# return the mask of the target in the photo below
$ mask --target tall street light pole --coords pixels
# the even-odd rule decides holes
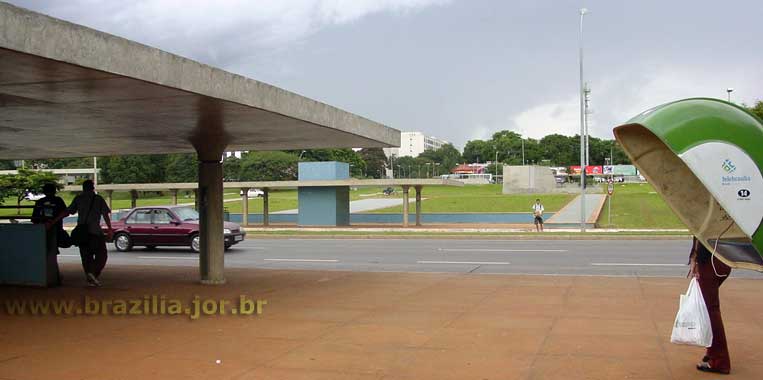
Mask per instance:
[[[584,75],[583,27],[584,23],[584,16],[589,11],[585,8],[581,8],[579,13],[580,17],[579,63],[580,109],[580,162],[581,169],[580,178],[581,182],[580,189],[581,232],[585,232],[586,228],[585,176],[586,172],[585,150],[586,146],[585,123],[585,98]]]
[[[727,88],[727,96],[728,102],[731,102],[731,93],[735,90],[732,88]]]
[[[584,115],[585,137],[585,165],[590,167],[590,142],[589,125],[590,103],[590,97],[591,89],[586,82],[584,85]]]

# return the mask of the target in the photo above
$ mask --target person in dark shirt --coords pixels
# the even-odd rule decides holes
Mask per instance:
[[[725,374],[729,374],[731,367],[726,337],[720,309],[719,289],[731,272],[731,268],[719,260],[713,257],[713,253],[708,250],[695,236],[690,256],[690,268],[689,277],[693,276],[697,278],[709,314],[713,336],[712,345],[706,348],[706,353],[701,362],[696,366],[699,371]]]
[[[64,210],[67,208],[62,198],[55,195],[57,190],[55,184],[48,183],[43,186],[44,199],[36,200],[31,219],[34,224],[44,224],[52,220]],[[63,223],[60,221],[52,226],[46,233],[47,258],[48,272],[53,278],[49,281],[59,286],[62,280],[58,268],[57,260],[56,256],[59,252],[57,247],[66,247],[71,245],[68,242],[68,235],[63,228]]]
[[[113,233],[110,217],[111,211],[103,198],[95,192],[93,180],[87,180],[82,183],[83,192],[74,198],[69,206],[54,218],[45,224],[50,227],[67,216],[77,214],[78,218],[77,224],[87,232],[85,241],[79,243],[79,249],[86,280],[89,286],[101,286],[99,277],[107,262],[107,254],[106,241],[111,241]],[[108,228],[106,237],[100,224],[102,217]]]

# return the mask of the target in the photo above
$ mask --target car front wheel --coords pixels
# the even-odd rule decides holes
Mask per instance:
[[[197,254],[200,250],[200,238],[198,234],[194,234],[191,238],[191,240],[190,247],[193,252],[197,252]]]
[[[133,246],[130,236],[124,233],[118,233],[114,238],[114,244],[116,249],[121,252],[126,252],[131,250]]]

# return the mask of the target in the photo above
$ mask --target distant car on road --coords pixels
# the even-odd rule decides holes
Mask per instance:
[[[262,197],[264,196],[264,192],[262,190],[258,189],[249,189],[247,193],[247,197],[250,198]],[[244,190],[240,191],[240,196],[244,196],[243,191]]]
[[[119,251],[129,251],[136,246],[144,246],[151,249],[161,246],[188,246],[195,252],[199,252],[200,247],[199,228],[199,214],[193,208],[186,206],[151,206],[149,207],[139,207],[128,211],[124,217],[112,223],[114,234],[114,246]],[[224,222],[224,246],[226,250],[232,246],[244,240],[246,234],[237,223]]]

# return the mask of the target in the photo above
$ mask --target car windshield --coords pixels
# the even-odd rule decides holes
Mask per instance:
[[[179,218],[183,221],[188,221],[197,220],[199,219],[199,215],[197,211],[189,207],[180,207],[182,208],[178,208],[174,209],[174,211]]]

